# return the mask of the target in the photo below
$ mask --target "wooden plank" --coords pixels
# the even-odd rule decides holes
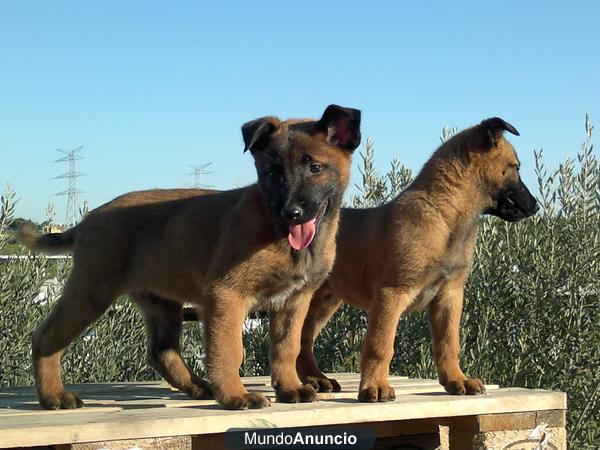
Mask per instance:
[[[149,398],[133,399],[128,400],[124,399],[113,400],[107,399],[100,399],[96,397],[88,398],[84,398],[85,404],[85,411],[92,411],[97,410],[104,411],[111,407],[113,411],[125,409],[160,408],[158,407],[173,408],[180,408],[202,406],[216,405],[215,400],[193,400],[184,395],[180,397]],[[15,414],[22,415],[33,415],[42,413],[47,414],[54,414],[54,411],[46,411],[41,409],[35,400],[28,401],[30,402],[20,404],[21,408],[18,406],[11,409],[0,409],[0,416]],[[395,388],[397,395],[403,395],[423,393],[440,394],[445,394],[443,387],[436,385],[423,385],[419,386],[401,386]],[[351,391],[349,390],[336,393],[318,393],[318,400],[324,401],[338,399],[356,400],[357,396],[356,390]],[[271,390],[264,390],[263,393],[273,402],[275,402],[275,393]],[[498,388],[497,386],[491,385],[486,387],[490,391]],[[59,411],[59,413],[71,413],[75,411]],[[25,409],[22,405],[26,405]]]
[[[212,434],[198,435],[192,437],[192,450],[219,450],[226,449],[225,444],[224,433],[214,433]]]
[[[442,386],[438,385],[431,385],[423,384],[425,385],[407,386],[393,386],[397,397],[399,395],[418,394],[427,394],[425,393],[448,395]],[[333,393],[318,393],[318,400],[343,399],[356,399],[358,394],[356,389],[350,390],[343,389],[341,392]],[[498,385],[485,385],[488,392],[499,389]]]
[[[261,376],[257,377],[241,377],[242,382],[245,386],[247,384],[258,385],[270,385],[271,383],[271,377],[269,376]]]
[[[453,450],[472,450],[476,447],[474,445],[474,441],[476,434],[472,431],[465,431],[451,427],[450,426],[448,439],[449,441],[449,448]]]
[[[164,407],[168,408],[177,407],[188,407],[214,405],[214,400],[194,400],[181,393],[174,392],[169,396],[152,397],[130,396],[122,396],[114,399],[98,397],[92,393],[91,397],[84,396],[85,410],[89,411],[94,409],[111,407],[115,410],[122,409]],[[54,413],[40,409],[36,399],[30,397],[25,400],[21,399],[18,403],[10,400],[0,401],[0,416],[12,414],[27,415],[25,414]],[[396,395],[402,395],[422,393],[445,394],[443,387],[438,384],[424,384],[402,384],[395,386]],[[318,400],[346,399],[356,400],[357,394],[357,389],[346,389],[341,392],[333,393],[318,393]],[[261,392],[274,402],[275,395],[272,389],[264,387],[255,387],[250,390]],[[499,389],[497,385],[486,385],[488,391]],[[62,412],[71,413],[69,411]]]
[[[486,414],[478,416],[477,417],[478,426],[477,427],[480,432],[512,430],[527,429],[533,429],[536,425],[536,418],[537,414],[535,411],[532,412],[498,414]]]
[[[85,401],[104,402],[143,399],[162,399],[167,400],[175,397],[182,401],[189,397],[173,388],[165,382],[156,382],[114,383],[80,384],[66,386],[67,389],[79,393]],[[7,389],[0,394],[0,409],[7,408],[17,405],[26,408],[30,407],[36,409],[37,400],[35,391],[33,387]],[[417,385],[421,391],[425,391],[424,387],[430,386],[436,390],[441,387],[436,380],[417,379],[408,379],[400,377],[391,377],[390,382],[395,389],[414,389]],[[248,389],[263,392],[272,392],[270,385],[265,383],[264,376],[254,379],[247,379],[246,385]],[[342,391],[358,391],[358,381],[341,381]],[[497,385],[488,385],[490,389],[495,389]]]
[[[439,385],[439,382],[437,380],[429,379],[407,379],[391,378],[389,381],[391,386],[398,386],[411,385],[409,386],[428,384]],[[346,386],[356,388],[358,388],[360,380],[342,380],[338,383],[343,387]]]
[[[462,417],[450,417],[446,418],[441,421],[444,425],[449,426],[452,432],[465,434],[477,434],[483,432],[524,429],[533,429],[536,425],[536,411],[527,411],[516,413],[484,414],[476,416]]]
[[[135,449],[168,450],[190,450],[192,446],[192,440],[190,436],[179,436],[177,437],[166,437],[143,439],[139,439],[83,443],[74,444],[69,446],[69,450],[131,450]]]
[[[444,393],[446,392],[442,386],[437,383],[407,384],[392,384],[397,395],[401,394],[432,393]],[[318,393],[318,400],[343,399],[356,399],[357,397],[358,386],[346,386],[342,385],[342,392]],[[276,398],[273,390],[268,387],[262,387],[259,386],[251,388],[252,391],[260,392],[270,398]],[[488,392],[499,388],[498,385],[485,385]]]
[[[354,382],[359,383],[361,375],[358,373],[344,372],[346,373],[341,373],[325,374],[330,378],[332,378],[339,382],[340,384],[344,382]],[[271,386],[271,380],[270,376],[261,376],[259,377],[242,377],[242,382],[246,385],[260,385]],[[391,382],[402,380],[409,380],[409,377],[393,375],[389,377]]]
[[[563,428],[566,427],[566,412],[563,408],[558,410],[536,411],[536,425],[543,425],[549,427]]]
[[[92,394],[106,396],[107,398],[130,397],[134,396],[145,397],[154,397],[161,396],[166,397],[178,391],[165,382],[159,381],[155,382],[110,383],[79,384],[65,385],[65,389],[77,392],[84,396]],[[3,389],[0,393],[0,405],[4,405],[7,400],[24,398],[36,396],[35,387],[20,387],[22,388]]]
[[[221,432],[233,427],[262,427],[271,425],[279,427],[315,426],[455,416],[566,409],[566,397],[564,393],[536,390],[514,389],[499,389],[482,396],[452,396],[440,392],[399,395],[396,401],[388,403],[364,404],[348,399],[338,399],[306,404],[275,404],[269,409],[243,411],[226,411],[213,404],[198,406],[168,408],[162,407],[118,409],[111,407],[105,411],[99,408],[60,412],[46,411],[26,416],[14,415],[0,416],[0,447],[28,446],[127,439],[162,437],[166,432],[170,436],[192,435]]]
[[[469,417],[449,417],[442,420],[441,423],[452,428],[456,431],[466,431],[478,433],[489,432],[512,430],[532,429],[539,425],[544,425],[548,427],[559,428],[566,426],[566,417],[564,409],[552,410],[502,413],[490,414],[485,414]]]

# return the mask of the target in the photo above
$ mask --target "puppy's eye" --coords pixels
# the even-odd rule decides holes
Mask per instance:
[[[323,169],[323,166],[320,164],[316,163],[312,163],[311,165],[310,163],[310,172],[314,174],[320,173]]]
[[[520,171],[520,165],[514,164],[515,165],[511,164],[508,168],[503,170],[502,172],[502,176],[505,176],[508,170],[510,170],[515,169],[517,172]]]

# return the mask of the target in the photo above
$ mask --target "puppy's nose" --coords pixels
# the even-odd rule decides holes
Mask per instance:
[[[534,208],[536,213],[540,210],[540,207],[538,202],[536,200]]]
[[[298,219],[302,215],[303,211],[297,206],[291,206],[293,207],[284,208],[281,213],[284,220],[290,221]]]

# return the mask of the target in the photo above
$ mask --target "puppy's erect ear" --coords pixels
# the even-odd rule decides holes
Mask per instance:
[[[361,140],[360,126],[361,116],[360,110],[342,107],[337,105],[330,105],[325,110],[322,117],[316,124],[317,129],[326,133],[328,142],[341,148],[351,152],[357,148]]]
[[[484,140],[488,144],[489,148],[493,147],[504,131],[507,131],[514,135],[519,136],[520,134],[514,126],[500,118],[494,117],[482,121],[479,126],[484,133]]]
[[[248,150],[253,151],[257,151],[265,147],[270,137],[280,123],[280,121],[277,117],[267,116],[269,117],[264,117],[245,123],[242,127],[242,133],[245,146],[244,149],[244,153]]]

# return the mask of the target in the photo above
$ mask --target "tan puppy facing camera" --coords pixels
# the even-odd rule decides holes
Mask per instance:
[[[63,233],[39,235],[26,226],[18,230],[17,239],[31,249],[52,252],[73,251],[73,269],[60,298],[46,320],[33,334],[33,366],[40,404],[47,409],[80,408],[83,404],[77,393],[65,391],[60,374],[60,360],[65,347],[104,312],[119,295],[129,294],[145,314],[149,344],[148,360],[170,384],[196,398],[208,398],[214,394],[221,405],[228,409],[261,408],[270,404],[262,394],[246,392],[238,372],[242,361],[242,324],[251,309],[266,308],[271,310],[272,381],[279,402],[314,401],[316,392],[312,385],[303,385],[297,375],[295,365],[300,346],[300,332],[310,299],[332,268],[341,199],[348,182],[352,152],[360,144],[360,111],[331,104],[319,120],[282,120],[267,116],[242,126],[245,149],[253,154],[259,183],[244,188],[222,192],[194,190],[156,190],[126,194],[94,210],[78,225]],[[192,302],[203,310],[208,383],[193,375],[181,357],[179,345],[183,302]]]

